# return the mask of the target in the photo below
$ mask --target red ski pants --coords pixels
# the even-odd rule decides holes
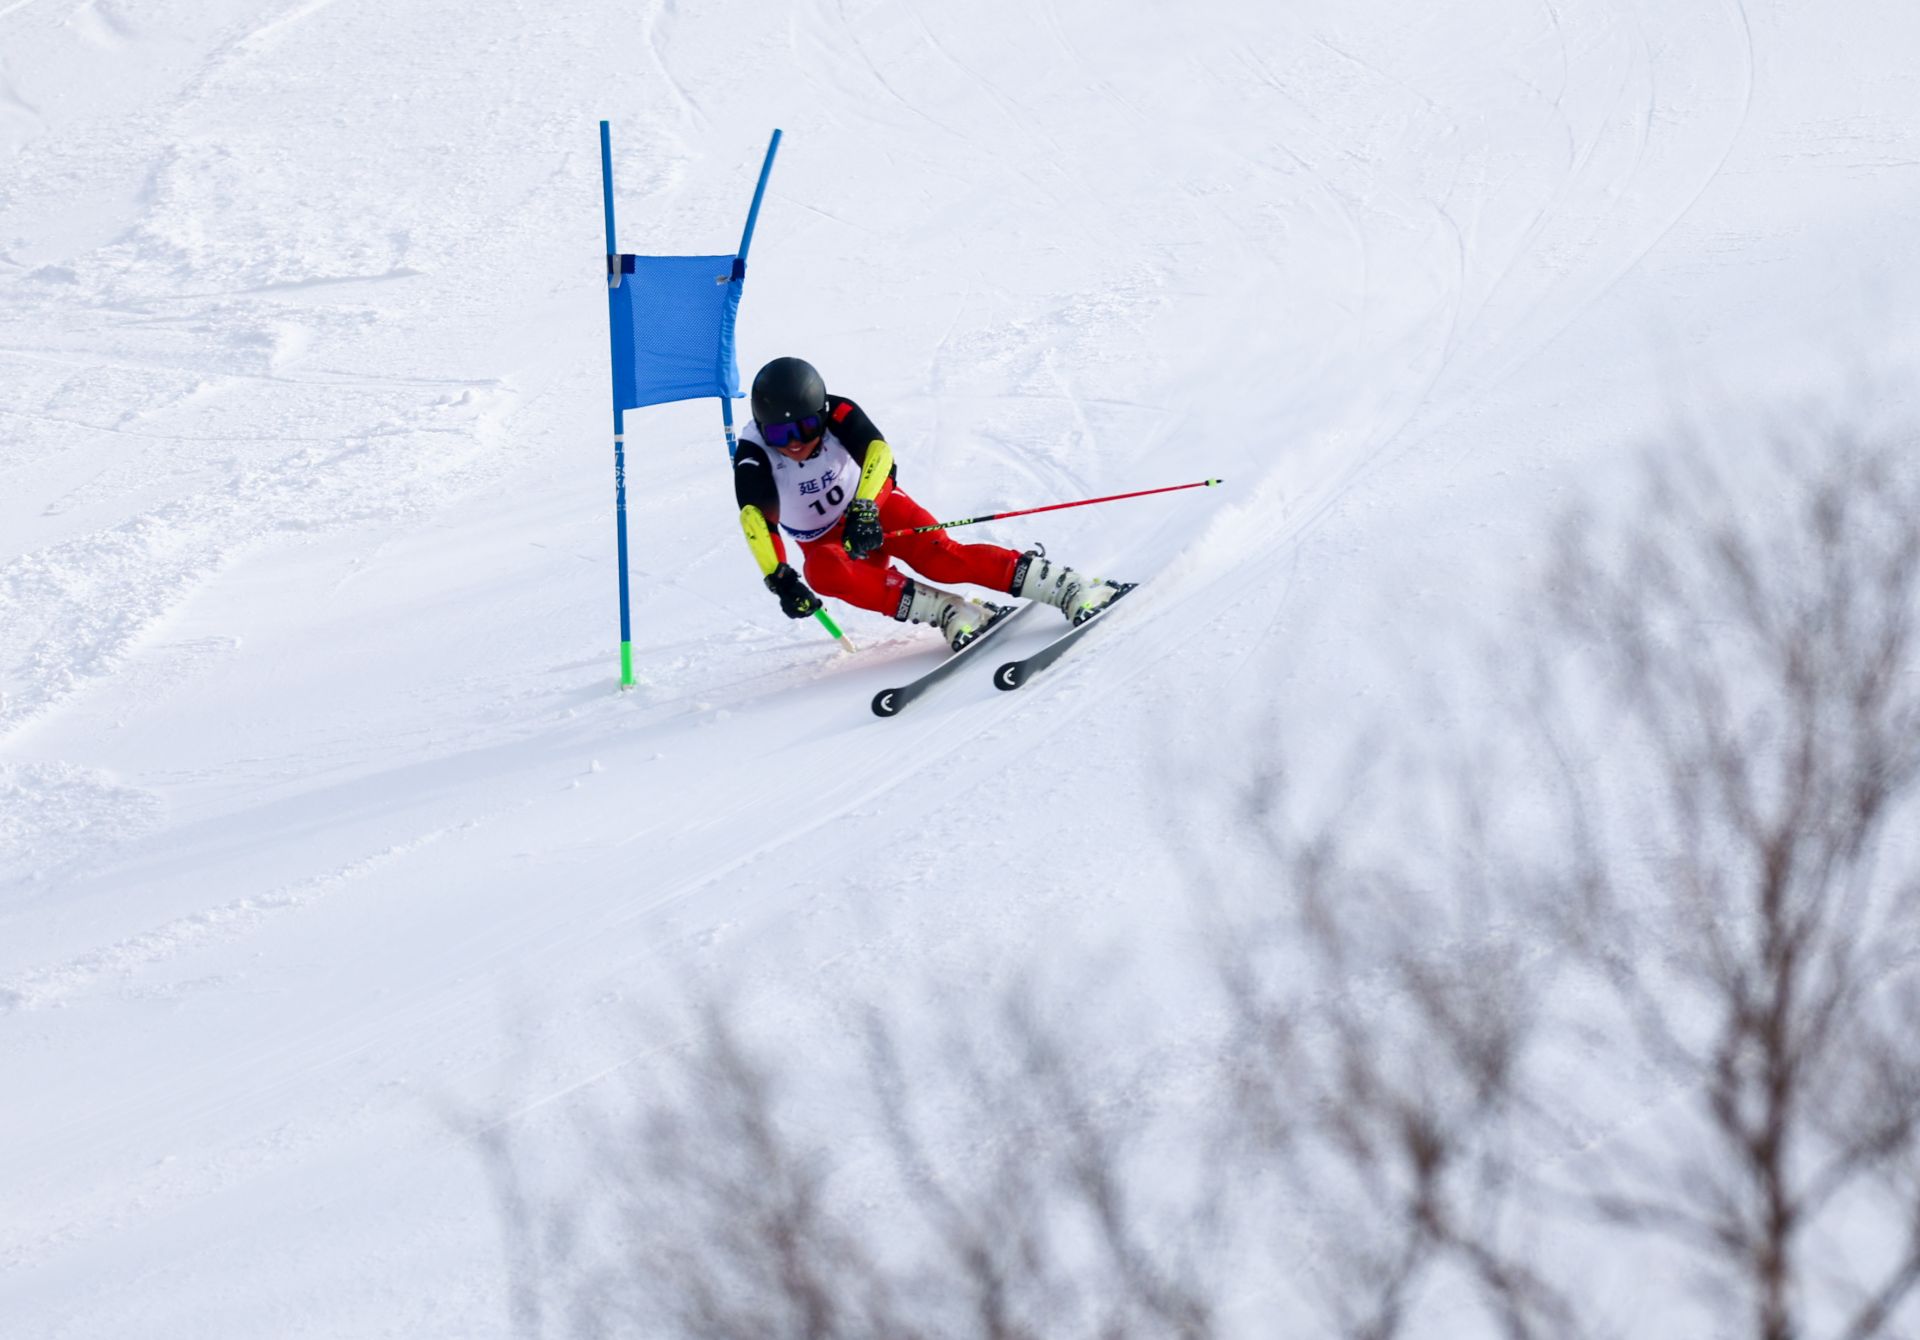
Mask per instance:
[[[997,545],[958,543],[941,530],[893,537],[864,559],[854,560],[844,549],[842,522],[817,539],[802,543],[805,581],[816,593],[887,615],[896,615],[908,579],[888,560],[899,559],[929,581],[938,583],[967,582],[1001,592],[1009,591],[1020,552]],[[876,499],[884,531],[937,524],[937,519],[890,483]]]

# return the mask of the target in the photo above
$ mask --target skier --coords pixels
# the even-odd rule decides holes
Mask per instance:
[[[956,543],[943,529],[886,538],[885,531],[936,525],[936,519],[898,487],[892,450],[868,415],[847,397],[829,395],[817,369],[800,358],[782,357],[763,366],[751,385],[752,422],[743,428],[732,467],[742,527],[765,580],[789,618],[809,618],[827,595],[905,622],[933,624],[956,652],[979,634],[1003,609],[910,577],[888,560],[898,558],[930,581],[969,583],[1055,606],[1077,624],[1115,598],[1116,587],[1048,559],[1040,546],[1025,553],[997,545]],[[803,554],[804,577],[789,564],[781,531],[796,540]]]

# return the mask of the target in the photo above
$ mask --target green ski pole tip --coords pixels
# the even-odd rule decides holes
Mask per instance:
[[[842,632],[825,609],[821,608],[815,611],[815,617],[830,634],[845,647],[851,647],[849,643]]]

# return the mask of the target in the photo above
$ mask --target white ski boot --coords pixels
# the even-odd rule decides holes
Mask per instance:
[[[1090,618],[1125,589],[1100,578],[1090,578],[1056,561],[1048,559],[1042,547],[1038,546],[1023,554],[1016,570],[1012,594],[1052,605],[1061,610],[1070,623],[1077,625]]]
[[[912,581],[910,594],[895,617],[907,622],[932,624],[945,636],[951,649],[956,652],[973,640],[1002,610],[998,607]]]

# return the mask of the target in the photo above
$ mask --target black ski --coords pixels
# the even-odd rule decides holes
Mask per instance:
[[[1030,603],[1010,608],[985,626],[971,641],[923,674],[903,685],[883,690],[873,698],[871,706],[876,716],[887,717],[895,715],[929,688],[950,674],[990,640],[1034,607]]]
[[[1136,587],[1137,583],[1115,584],[1117,595],[1092,615],[1043,646],[1028,657],[1001,665],[994,677],[995,686],[1003,690],[1013,690],[1048,667],[1106,616],[1122,598]]]

